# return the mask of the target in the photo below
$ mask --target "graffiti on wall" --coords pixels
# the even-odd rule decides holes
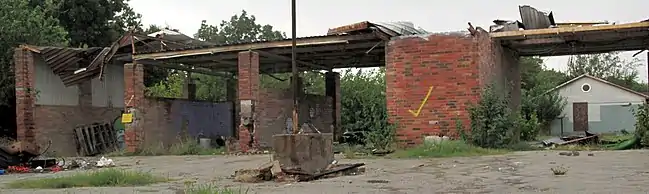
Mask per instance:
[[[419,108],[415,111],[411,110],[408,111],[415,117],[418,117],[427,101],[429,98],[433,89],[433,86],[431,86],[428,91],[426,95],[420,104]]]

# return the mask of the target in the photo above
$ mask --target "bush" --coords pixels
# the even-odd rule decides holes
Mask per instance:
[[[395,141],[396,133],[396,125],[391,124],[387,123],[374,123],[375,126],[373,130],[365,131],[365,145],[371,148],[379,150],[384,151],[390,150],[392,146]]]
[[[518,120],[517,127],[519,127],[521,133],[520,134],[520,139],[526,141],[531,141],[536,140],[537,135],[538,136],[541,129],[541,125],[536,115],[537,114],[532,113],[528,120],[524,115],[520,116]]]
[[[490,86],[485,89],[481,95],[481,98],[477,105],[470,108],[469,109],[471,124],[470,142],[475,145],[486,148],[501,148],[505,147],[512,142],[513,133],[510,133],[515,129],[517,122],[516,117],[511,113],[506,100],[502,97],[495,93],[493,86]]]
[[[641,140],[641,144],[645,146],[649,146],[649,105],[645,103],[645,104],[640,106],[634,111],[634,115],[636,119],[635,128],[635,136]]]

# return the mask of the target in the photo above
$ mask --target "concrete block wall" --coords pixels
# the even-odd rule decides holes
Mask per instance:
[[[493,83],[497,86],[504,96],[511,98],[512,107],[516,108],[520,101],[520,74],[518,70],[517,56],[491,41],[486,31],[479,29],[478,33],[473,35],[468,32],[437,33],[418,36],[407,36],[394,38],[388,43],[386,53],[386,95],[387,105],[390,122],[398,124],[397,137],[402,146],[409,146],[422,143],[424,136],[435,135],[457,137],[456,119],[460,121],[467,131],[470,124],[468,109],[471,105],[478,102],[482,89]]]

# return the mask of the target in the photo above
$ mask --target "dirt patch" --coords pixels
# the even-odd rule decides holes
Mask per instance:
[[[318,180],[306,183],[287,183],[266,182],[254,184],[237,183],[231,177],[235,169],[255,168],[271,159],[268,155],[237,156],[167,156],[145,157],[114,157],[116,164],[128,164],[133,165],[119,168],[149,171],[173,179],[174,181],[145,187],[127,188],[81,188],[58,190],[5,190],[12,193],[125,193],[142,192],[175,193],[182,189],[184,184],[189,181],[199,184],[212,183],[227,187],[250,189],[250,193],[308,193],[312,191],[321,191],[328,193],[427,193],[431,191],[437,193],[649,193],[649,188],[643,186],[649,184],[648,171],[644,162],[649,160],[649,151],[634,151],[582,152],[582,155],[569,157],[558,155],[559,151],[517,152],[508,155],[458,158],[406,160],[375,159],[357,160],[338,160],[342,163],[355,163],[362,162],[366,164],[365,174],[355,176],[344,176]],[[53,174],[38,174],[36,175],[1,175],[0,185],[18,179],[56,176]],[[550,168],[563,165],[568,171],[565,176],[555,176]],[[60,175],[73,172],[61,172],[56,175]],[[139,160],[141,165],[134,165]],[[594,152],[594,156],[587,155]]]

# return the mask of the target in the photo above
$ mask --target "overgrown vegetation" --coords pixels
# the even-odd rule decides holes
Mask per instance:
[[[490,86],[481,93],[481,98],[477,105],[469,108],[470,118],[471,124],[470,128],[471,130],[469,139],[471,144],[486,148],[504,148],[514,140],[514,131],[517,126],[517,119],[509,107],[505,98],[495,93],[493,86]]]
[[[122,150],[107,154],[107,156],[149,156],[172,155],[220,155],[225,153],[225,149],[223,147],[217,148],[213,148],[207,149],[200,146],[196,139],[187,138],[183,138],[179,143],[174,144],[168,147],[163,146],[165,145],[160,144],[153,146],[144,146],[139,150],[135,152],[126,152]]]
[[[417,158],[440,157],[458,157],[473,156],[490,155],[503,154],[509,152],[504,149],[497,149],[483,148],[465,143],[466,142],[455,140],[450,140],[446,141],[442,141],[438,143],[425,143],[416,147],[408,149],[399,150],[390,156],[397,158]]]
[[[194,184],[186,184],[185,186],[184,193],[187,194],[247,194],[249,190],[244,190],[240,188],[238,189],[227,188],[223,188],[213,184],[202,184],[198,185]]]
[[[85,187],[121,187],[140,186],[167,181],[166,178],[159,177],[149,173],[137,171],[130,171],[115,169],[105,169],[93,172],[85,172],[76,174],[69,176],[65,176],[49,178],[16,180],[7,184],[7,187],[17,189],[53,189],[62,188]]]
[[[635,109],[634,114],[636,119],[635,128],[635,137],[639,139],[640,139],[640,144],[644,146],[649,146],[649,106],[648,104],[644,104]]]

